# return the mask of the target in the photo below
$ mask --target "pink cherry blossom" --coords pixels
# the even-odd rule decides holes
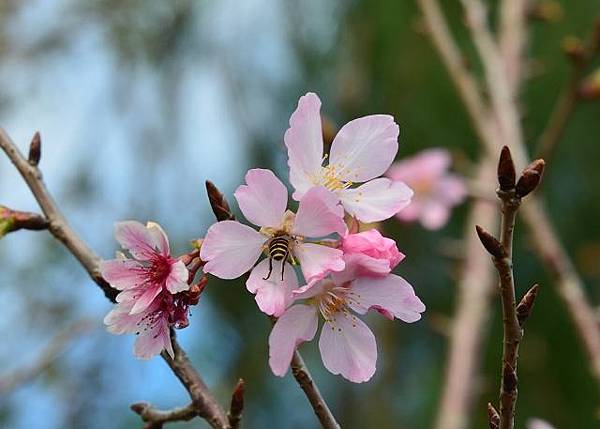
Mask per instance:
[[[188,298],[185,292],[174,295],[164,290],[141,312],[132,312],[135,301],[129,300],[119,303],[106,315],[104,322],[109,332],[116,334],[135,333],[137,337],[134,347],[134,355],[141,359],[149,359],[165,350],[172,358],[174,355],[170,335],[170,327],[181,328],[188,326]]]
[[[343,208],[336,197],[324,187],[314,187],[303,195],[296,214],[286,209],[288,197],[286,186],[269,170],[252,168],[246,175],[246,184],[239,187],[234,194],[242,212],[249,221],[260,227],[259,231],[236,221],[224,221],[213,224],[209,229],[202,243],[200,256],[206,263],[204,271],[224,279],[234,279],[253,268],[263,251],[269,256],[269,249],[273,240],[284,240],[290,253],[278,261],[271,258],[263,261],[254,268],[246,284],[249,291],[256,294],[256,300],[261,310],[270,315],[280,315],[292,301],[292,290],[297,288],[297,278],[289,261],[298,261],[306,281],[311,285],[332,271],[344,270],[343,252],[330,246],[308,241],[307,238],[323,237],[335,233],[343,236],[347,230],[343,217]]]
[[[360,276],[382,276],[387,274],[403,260],[405,256],[398,249],[395,241],[382,235],[377,229],[371,229],[366,231],[358,233],[345,235],[341,242],[341,248],[344,253],[344,260],[346,264],[346,269],[338,273],[331,273],[336,283],[340,284]]]
[[[418,220],[426,229],[435,230],[444,226],[447,222],[453,207],[463,202],[467,195],[467,188],[462,178],[448,172],[451,162],[451,157],[448,151],[441,149],[428,149],[411,158],[393,164],[387,174],[391,179],[404,181],[415,190],[415,194],[410,205],[396,215],[400,220],[410,222]]]
[[[100,266],[102,276],[114,288],[122,291],[116,298],[117,302],[128,302],[129,311],[132,315],[144,312],[163,290],[173,294],[189,289],[188,281],[188,270],[183,262],[171,257],[168,239],[161,227],[155,223],[149,222],[146,226],[136,221],[125,221],[115,224],[115,236],[120,245],[131,254],[132,258],[123,257],[112,260],[103,261]]]
[[[298,106],[290,119],[290,128],[286,131],[284,139],[288,152],[288,164],[290,168],[290,181],[295,189],[293,197],[297,201],[314,186],[323,186],[335,193],[347,212],[363,222],[375,222],[390,218],[409,204],[413,193],[407,185],[400,181],[393,181],[387,178],[377,178],[388,170],[398,150],[399,127],[390,115],[372,115],[352,120],[342,127],[334,139],[329,156],[323,154],[324,149],[321,126],[320,110],[321,102],[316,94],[309,93],[299,99]],[[330,160],[325,166],[323,162],[328,156]],[[367,182],[357,187],[353,185]]]
[[[291,305],[278,319],[269,337],[269,363],[273,373],[278,376],[284,376],[290,365],[294,351],[300,343],[313,340],[317,330],[319,314],[325,319],[319,341],[319,347],[324,366],[333,374],[341,374],[344,378],[357,383],[368,381],[376,371],[377,349],[375,337],[367,325],[354,315],[350,310],[361,315],[366,314],[370,309],[386,312],[392,319],[397,318],[409,323],[419,320],[426,307],[415,294],[411,285],[398,275],[389,274],[378,278],[360,277],[341,285],[330,278],[321,280],[312,288],[296,296],[297,299],[306,299],[305,303]]]

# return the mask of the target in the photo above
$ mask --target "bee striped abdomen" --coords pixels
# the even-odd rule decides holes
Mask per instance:
[[[271,240],[268,247],[269,255],[272,259],[277,261],[281,261],[288,255],[289,251],[289,240],[285,237],[276,237]]]

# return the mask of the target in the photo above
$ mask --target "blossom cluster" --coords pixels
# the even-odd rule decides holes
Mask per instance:
[[[333,140],[329,153],[324,153],[319,97],[309,93],[300,98],[284,137],[288,155],[289,181],[294,190],[291,196],[296,203],[289,204],[288,188],[271,170],[251,168],[234,194],[241,211],[250,225],[236,220],[223,220],[212,225],[200,243],[199,257],[205,273],[224,279],[238,278],[248,273],[246,287],[255,297],[259,310],[277,319],[269,337],[269,363],[274,375],[283,376],[289,368],[295,349],[302,343],[313,339],[323,318],[319,347],[324,365],[331,372],[354,382],[366,382],[375,374],[377,355],[375,335],[358,316],[373,311],[390,320],[399,319],[408,323],[418,321],[426,308],[409,283],[391,271],[404,259],[395,242],[368,225],[398,216],[406,220],[420,219],[427,228],[438,228],[446,221],[450,207],[460,201],[464,192],[459,181],[446,176],[448,161],[443,153],[431,152],[426,160],[392,166],[398,150],[399,127],[390,115],[371,115],[353,120],[343,126]],[[131,255],[102,263],[102,274],[111,285],[120,291],[116,306],[104,319],[110,331],[116,333],[136,332],[135,355],[148,358],[164,350],[173,355],[169,329],[187,326],[188,307],[197,303],[200,291],[184,262],[171,256],[167,237],[158,225],[130,221],[117,224],[116,238]],[[415,194],[402,178],[428,191],[414,196],[418,207],[409,205]],[[429,176],[423,173],[421,166],[433,171]]]

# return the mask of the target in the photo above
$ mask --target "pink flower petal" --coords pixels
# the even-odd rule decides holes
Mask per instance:
[[[147,228],[154,242],[154,246],[162,255],[166,257],[170,256],[170,249],[167,235],[158,223],[152,222],[147,222]]]
[[[335,284],[341,285],[360,276],[382,276],[390,273],[391,269],[388,261],[384,259],[378,259],[362,254],[344,254],[345,268],[343,271],[331,273],[331,277]]]
[[[149,359],[159,354],[164,350],[166,350],[172,358],[174,355],[170,338],[168,322],[165,317],[161,317],[150,330],[140,333],[134,344],[134,355],[140,359]]]
[[[409,323],[415,322],[421,318],[421,313],[425,311],[425,306],[415,294],[411,285],[401,277],[393,274],[380,278],[370,278],[362,277],[355,280],[351,285],[350,298],[349,306],[355,311],[360,314],[364,314],[370,309],[384,310],[397,318]]]
[[[148,308],[152,304],[155,299],[162,291],[162,287],[158,286],[159,287],[150,287],[144,291],[142,295],[138,297],[135,301],[135,303],[130,312],[130,314],[138,314],[142,312]]]
[[[292,291],[298,288],[298,280],[293,266],[289,263],[285,263],[284,276],[282,282],[281,273],[281,265],[282,261],[273,261],[273,269],[269,276],[269,261],[265,259],[255,266],[246,282],[247,290],[256,295],[255,298],[259,308],[264,313],[278,317],[291,305],[294,299]],[[269,278],[265,280],[268,274]]]
[[[143,260],[148,260],[158,253],[155,247],[154,238],[146,227],[138,221],[123,221],[115,224],[115,236],[118,242],[133,255],[136,259]]]
[[[466,199],[468,192],[464,179],[456,175],[448,174],[440,180],[434,194],[439,200],[444,202],[450,206],[458,205]]]
[[[361,221],[367,223],[382,221],[391,217],[410,204],[413,192],[407,185],[402,182],[393,182],[386,178],[378,178],[365,183],[357,188],[343,190],[338,194],[346,211]]]
[[[447,150],[439,148],[435,148],[422,151],[412,157],[406,158],[394,164],[386,175],[394,180],[403,181],[409,184],[415,184],[419,182],[425,182],[434,181],[443,176],[452,162],[450,154]]]
[[[354,316],[347,313],[337,312],[332,319],[324,323],[319,341],[319,347],[324,365],[333,374],[340,374],[350,381],[357,383],[366,382],[374,375],[376,368],[377,350],[375,337],[366,324]]]
[[[318,325],[317,309],[314,306],[300,305],[291,306],[276,322],[269,336],[269,364],[273,373],[277,376],[283,377],[286,373],[290,365],[294,351],[299,344],[303,342],[312,340],[316,332]]]
[[[171,265],[171,271],[169,275],[166,280],[166,286],[167,290],[173,294],[187,290],[191,287],[187,282],[188,281],[189,273],[183,261],[177,261]]]
[[[527,425],[527,429],[554,429],[554,426],[553,426],[547,422],[541,419],[535,418],[533,418],[528,420]]]
[[[298,258],[305,280],[309,285],[314,282],[323,278],[331,271],[342,271],[345,266],[343,259],[343,253],[341,250],[313,243],[301,243],[294,246],[294,255]]]
[[[115,259],[113,260],[101,261],[100,266],[102,277],[113,287],[119,290],[123,290],[137,287],[145,282],[146,275],[140,263],[136,260],[124,259]]]
[[[300,201],[293,228],[293,233],[307,237],[322,237],[330,234],[336,232],[341,235],[345,234],[347,227],[343,219],[344,213],[343,207],[339,204],[339,198],[334,194],[323,187],[313,187],[305,194]]]
[[[223,221],[214,224],[210,227],[205,238],[202,243],[200,254],[201,260],[208,261],[204,267],[204,272],[209,273],[224,279],[231,279],[239,277],[252,267],[262,252],[262,246],[266,240],[262,234],[247,226],[235,221]]]
[[[107,327],[107,330],[112,333],[118,335],[126,333],[133,333],[137,331],[137,324],[141,318],[140,314],[133,315],[129,314],[133,303],[118,304],[105,316],[104,323]]]
[[[335,165],[338,172],[337,179],[355,182],[364,182],[379,176],[386,172],[393,161],[398,149],[398,142],[399,128],[391,115],[371,115],[350,121],[342,127],[333,141],[330,153],[330,165]]]
[[[247,185],[242,185],[236,190],[234,194],[242,212],[247,219],[254,224],[260,226],[276,227],[280,225],[287,207],[288,197],[287,190],[284,184],[274,175],[272,171],[265,169],[251,169],[247,173],[245,178]]]
[[[290,182],[296,191],[293,195],[294,200],[299,200],[308,189],[313,186],[312,178],[316,177],[320,171],[323,157],[323,145],[320,112],[321,103],[317,95],[313,93],[308,93],[299,99],[298,106],[290,119],[290,128],[286,131],[284,139],[288,152],[288,165],[290,169]]]

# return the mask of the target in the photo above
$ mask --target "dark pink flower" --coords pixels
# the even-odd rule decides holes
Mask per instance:
[[[150,222],[146,226],[136,221],[125,221],[115,224],[115,233],[117,241],[131,254],[132,258],[123,257],[118,259],[103,261],[100,266],[102,275],[111,286],[122,291],[117,297],[117,302],[126,302],[132,315],[140,313],[148,308],[163,290],[173,294],[189,289],[188,280],[188,270],[183,262],[171,257],[169,245],[167,236],[158,224]]]
[[[394,180],[402,180],[413,189],[415,193],[410,205],[396,215],[398,219],[408,222],[419,220],[426,229],[434,230],[443,227],[447,222],[453,207],[463,202],[467,195],[467,187],[462,178],[448,172],[451,162],[451,157],[448,151],[440,149],[425,150],[411,158],[405,159],[392,165],[387,175]]]
[[[345,270],[339,273],[331,273],[337,283],[342,283],[361,276],[380,276],[388,274],[394,268],[404,259],[405,255],[399,251],[394,240],[384,237],[377,229],[371,229],[363,232],[347,235],[342,239],[341,248],[344,253],[343,257],[346,264]]]

